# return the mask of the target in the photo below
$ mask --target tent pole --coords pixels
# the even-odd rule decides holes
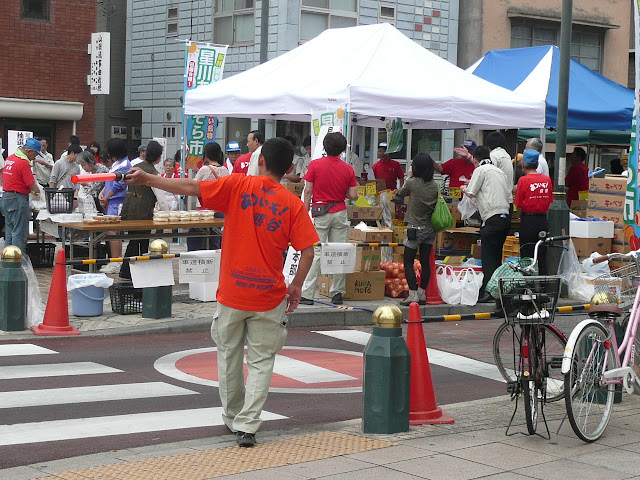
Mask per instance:
[[[540,137],[542,144],[542,152],[541,152],[544,158],[546,151],[546,130],[544,127],[540,129]]]
[[[407,131],[406,152],[406,157],[405,174],[407,174],[410,168],[411,164],[411,158],[412,136],[412,128],[408,128]]]

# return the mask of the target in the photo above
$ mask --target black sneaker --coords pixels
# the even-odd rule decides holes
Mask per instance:
[[[236,434],[236,441],[240,447],[253,447],[256,443],[255,434],[244,432],[238,431]]]
[[[336,305],[340,305],[343,304],[343,295],[340,293],[336,293],[332,298],[332,303]]]
[[[314,305],[314,300],[305,298],[306,297],[301,297],[300,302],[298,302],[302,305]]]

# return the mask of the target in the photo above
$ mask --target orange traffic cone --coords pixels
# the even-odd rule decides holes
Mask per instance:
[[[454,423],[454,419],[445,411],[437,406],[422,325],[419,304],[414,302],[410,306],[407,333],[407,345],[411,354],[410,414],[409,421],[410,425],[437,424],[449,424]]]
[[[64,249],[59,249],[57,253],[49,294],[44,316],[43,322],[36,327],[30,327],[34,334],[39,335],[79,335],[82,333],[69,324],[69,317],[66,282],[65,252]]]
[[[438,305],[446,303],[441,299],[438,289],[436,274],[435,254],[432,246],[430,257],[430,276],[428,285],[426,291],[426,305]]]

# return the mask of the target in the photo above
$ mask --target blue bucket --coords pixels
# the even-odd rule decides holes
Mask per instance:
[[[86,286],[71,290],[72,310],[74,316],[95,316],[102,315],[103,311],[103,303],[109,294],[105,293],[106,289],[101,287],[91,286]]]

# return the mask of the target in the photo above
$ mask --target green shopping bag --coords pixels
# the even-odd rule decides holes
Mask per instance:
[[[496,269],[485,287],[485,291],[490,293],[493,298],[498,299],[500,298],[498,282],[499,278],[512,278],[523,277],[522,273],[518,271],[514,271],[507,263],[504,263]],[[533,261],[533,259],[525,257],[517,261],[519,266],[523,268],[530,266]]]
[[[447,204],[444,199],[440,194],[438,199],[431,218],[431,222],[433,227],[436,232],[442,231],[452,227],[453,223],[453,219]]]

